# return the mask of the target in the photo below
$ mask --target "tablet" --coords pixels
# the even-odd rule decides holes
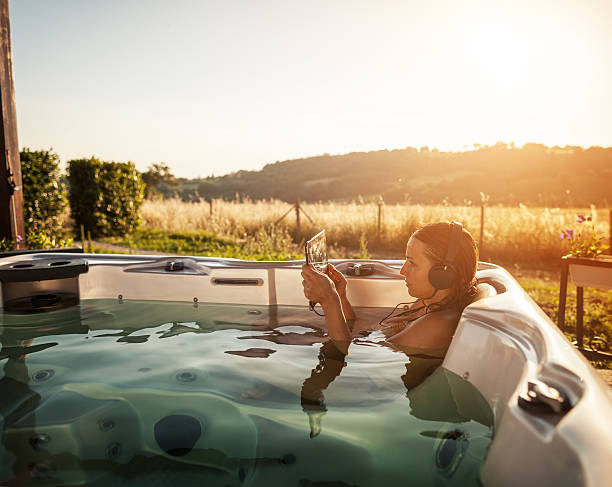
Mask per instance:
[[[314,267],[322,272],[326,272],[328,263],[325,230],[322,230],[305,243],[306,264],[314,264]]]

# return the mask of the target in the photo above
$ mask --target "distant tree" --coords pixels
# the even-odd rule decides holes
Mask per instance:
[[[383,194],[386,202],[391,204],[404,202],[408,193],[412,203],[438,204],[445,199],[450,204],[462,204],[466,200],[479,201],[480,191],[491,195],[490,204],[529,204],[566,206],[570,204],[566,189],[571,189],[571,204],[587,205],[608,205],[611,200],[609,183],[612,172],[612,148],[567,146],[562,148],[533,143],[517,146],[510,143],[498,142],[492,145],[475,144],[474,149],[461,152],[445,152],[429,147],[351,153],[342,155],[326,155],[285,161],[268,164],[260,171],[239,171],[224,175],[190,180],[177,178],[178,186],[171,187],[160,181],[158,188],[167,198],[173,194],[185,200],[221,198],[229,200],[236,198],[266,199],[277,198],[292,204],[298,196],[303,203],[327,200],[351,201],[361,194],[366,199]]]
[[[170,186],[175,187],[179,184],[177,180],[170,170],[169,166],[162,162],[158,163],[153,163],[146,172],[142,173],[141,179],[145,184],[145,198],[151,198],[157,195],[161,194],[160,188],[163,186],[169,187]]]

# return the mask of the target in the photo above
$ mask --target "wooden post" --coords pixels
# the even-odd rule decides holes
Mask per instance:
[[[584,329],[583,325],[584,317],[583,286],[576,286],[576,304],[577,308],[576,331],[576,335],[577,347],[582,350],[583,347],[583,341]]]
[[[296,216],[296,234],[299,235],[300,233],[300,202],[299,198],[296,198],[295,208]]]
[[[212,197],[209,201],[209,213],[211,219],[213,215],[213,202]]]
[[[609,209],[609,239],[608,243],[609,247],[608,252],[611,256],[612,254],[612,209]]]
[[[565,317],[567,294],[568,277],[569,267],[568,261],[564,258],[562,258],[562,264],[560,284],[559,304],[558,311],[558,319],[557,323],[559,328],[563,331],[565,331]]]
[[[483,256],[484,250],[484,218],[485,206],[483,202],[480,207],[480,227],[479,248],[479,255],[482,259]]]
[[[21,170],[17,134],[17,128],[11,50],[9,4],[9,0],[0,0],[0,110],[2,114],[0,124],[0,239],[6,238],[17,243],[16,248],[25,248],[25,242],[23,212],[23,200]]]
[[[282,221],[291,211],[295,209],[295,204],[294,204],[273,224],[276,225]]]
[[[86,242],[85,238],[85,234],[84,225],[82,224],[80,225],[81,239],[81,245],[85,253],[86,252],[87,254]]]
[[[383,211],[384,201],[382,196],[380,196],[377,205],[378,203],[378,213],[377,238],[379,242],[381,238],[382,222]]]

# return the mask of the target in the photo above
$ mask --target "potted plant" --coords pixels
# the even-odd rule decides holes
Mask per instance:
[[[612,289],[612,256],[602,254],[610,247],[603,243],[603,238],[596,232],[592,216],[578,215],[577,222],[581,227],[576,231],[572,229],[566,229],[560,233],[561,240],[567,240],[569,244],[569,252],[562,259],[569,269],[569,275],[573,283],[578,287],[590,287]]]

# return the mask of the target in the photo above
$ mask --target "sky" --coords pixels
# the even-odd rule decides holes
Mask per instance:
[[[608,0],[445,0],[313,0],[308,2],[287,0],[9,0],[19,144],[30,149],[53,149],[64,163],[73,158],[96,156],[102,160],[133,161],[142,172],[153,163],[165,162],[176,176],[194,178],[262,168],[266,163],[318,155],[427,146],[445,150],[463,150],[480,144],[537,142],[552,145],[612,146],[612,28],[612,2]]]

